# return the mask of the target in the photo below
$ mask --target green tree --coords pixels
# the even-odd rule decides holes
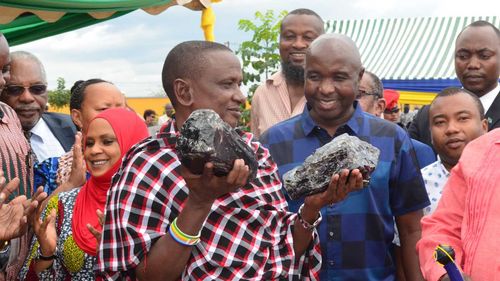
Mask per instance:
[[[69,105],[71,95],[70,90],[65,89],[65,79],[61,77],[57,78],[57,89],[48,91],[48,101],[50,105],[51,106],[57,109],[57,108],[61,108],[67,105]]]
[[[279,44],[278,40],[280,32],[280,25],[281,21],[287,13],[287,11],[282,11],[277,15],[272,9],[265,12],[255,12],[255,20],[241,19],[238,24],[238,29],[243,31],[252,33],[252,39],[248,41],[243,41],[236,53],[241,57],[243,65],[243,83],[249,90],[247,99],[250,104],[254,93],[260,83],[262,78],[266,79],[278,70],[280,62],[279,49]],[[245,130],[249,131],[250,115],[250,109],[245,107],[242,114],[241,127]]]

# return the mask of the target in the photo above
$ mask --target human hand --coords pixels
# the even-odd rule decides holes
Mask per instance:
[[[43,191],[43,186],[40,186],[32,197],[31,199],[27,200],[23,203],[23,205],[27,219],[27,220],[30,224],[33,220],[33,216],[35,215],[37,207],[42,205],[43,201],[48,197],[47,193]]]
[[[75,142],[72,151],[73,155],[71,171],[68,181],[69,187],[73,188],[81,186],[85,183],[86,179],[86,168],[83,156],[82,145],[82,132],[77,132],[75,136]]]
[[[242,159],[236,159],[232,169],[227,176],[221,177],[215,176],[213,172],[213,164],[209,162],[205,164],[202,175],[197,175],[193,174],[184,166],[181,167],[181,174],[186,182],[186,184],[189,189],[189,199],[198,204],[203,205],[212,205],[217,198],[225,194],[233,192],[242,187],[246,184],[249,174],[249,168]]]
[[[87,229],[90,231],[97,241],[96,252],[99,252],[99,246],[101,238],[103,223],[104,225],[104,215],[102,211],[98,209],[97,211],[96,209],[96,215],[97,215],[100,227],[101,230],[98,230],[91,225],[89,224],[86,225]]]
[[[344,169],[338,174],[334,174],[332,177],[328,187],[324,192],[316,194],[311,195],[306,197],[304,203],[305,204],[304,208],[312,210],[314,213],[318,213],[322,207],[326,205],[330,205],[336,203],[345,199],[350,192],[362,189],[363,187],[363,180],[361,172],[357,169],[355,169],[350,172],[346,169]]]
[[[2,171],[0,171],[0,241],[7,241],[23,235],[27,230],[27,218],[25,214],[25,209],[23,205],[27,200],[25,196],[16,196],[10,203],[6,204],[6,201],[12,192],[18,188],[20,182],[18,178],[13,178],[7,185]]]
[[[57,234],[55,225],[56,215],[56,210],[54,209],[49,213],[47,213],[44,220],[41,219],[41,215],[43,211],[43,206],[41,204],[37,206],[35,214],[32,220],[32,225],[36,236],[40,246],[40,250],[43,256],[50,256],[54,254],[56,250],[57,240]]]

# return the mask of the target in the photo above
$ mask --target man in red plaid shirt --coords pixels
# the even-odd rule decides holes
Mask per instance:
[[[315,229],[319,220],[319,210],[325,205],[341,201],[348,192],[362,188],[362,177],[358,170],[354,170],[350,176],[347,170],[333,176],[329,187],[325,192],[307,197],[299,215],[287,211],[288,207],[282,191],[276,165],[270,157],[269,152],[248,133],[238,131],[241,136],[254,151],[259,164],[256,179],[246,185],[249,169],[241,159],[235,161],[232,171],[225,177],[213,176],[212,163],[207,163],[202,175],[194,175],[182,166],[176,154],[175,144],[179,129],[194,109],[213,109],[228,124],[235,128],[241,115],[240,106],[246,101],[240,89],[242,73],[238,58],[225,46],[217,43],[202,41],[189,41],[177,45],[167,56],[162,73],[163,85],[176,111],[176,118],[165,124],[158,135],[137,145],[128,152],[118,173],[114,178],[107,202],[106,214],[96,272],[108,280],[317,280],[321,262],[318,236]],[[172,229],[178,229],[187,237],[199,237],[199,243],[185,244]]]

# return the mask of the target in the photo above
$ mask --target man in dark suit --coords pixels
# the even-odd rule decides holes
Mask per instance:
[[[58,157],[70,150],[74,142],[74,137],[76,129],[69,115],[54,113],[46,113],[45,110],[48,101],[47,84],[45,70],[41,62],[37,57],[30,53],[21,51],[11,53],[11,59],[10,80],[3,90],[1,96],[1,100],[6,103],[14,109],[21,123],[23,129],[30,141],[33,150],[40,162],[48,158],[54,157]]]
[[[489,130],[500,127],[500,85],[498,81],[500,74],[500,33],[499,29],[490,23],[485,21],[476,21],[469,25],[458,35],[455,46],[455,69],[457,76],[463,87],[478,96],[486,112],[485,116],[488,123]],[[409,131],[411,137],[419,140],[432,146],[429,130],[428,109],[423,108],[415,118],[410,126]]]

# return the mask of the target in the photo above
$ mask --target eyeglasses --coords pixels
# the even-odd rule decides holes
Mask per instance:
[[[366,96],[375,96],[373,97],[377,98],[380,96],[376,93],[368,93],[364,91],[360,90],[359,89],[357,96],[356,94],[356,99],[360,99]]]
[[[29,92],[34,95],[41,95],[46,93],[47,89],[47,85],[41,84],[35,84],[37,85],[32,85],[28,87],[21,86],[19,85],[6,85],[3,91],[8,95],[11,96],[19,96],[24,93],[24,92],[27,88]]]
[[[383,113],[388,114],[392,114],[399,113],[400,109],[398,108],[394,108],[390,110],[387,109],[383,111],[385,112]]]

